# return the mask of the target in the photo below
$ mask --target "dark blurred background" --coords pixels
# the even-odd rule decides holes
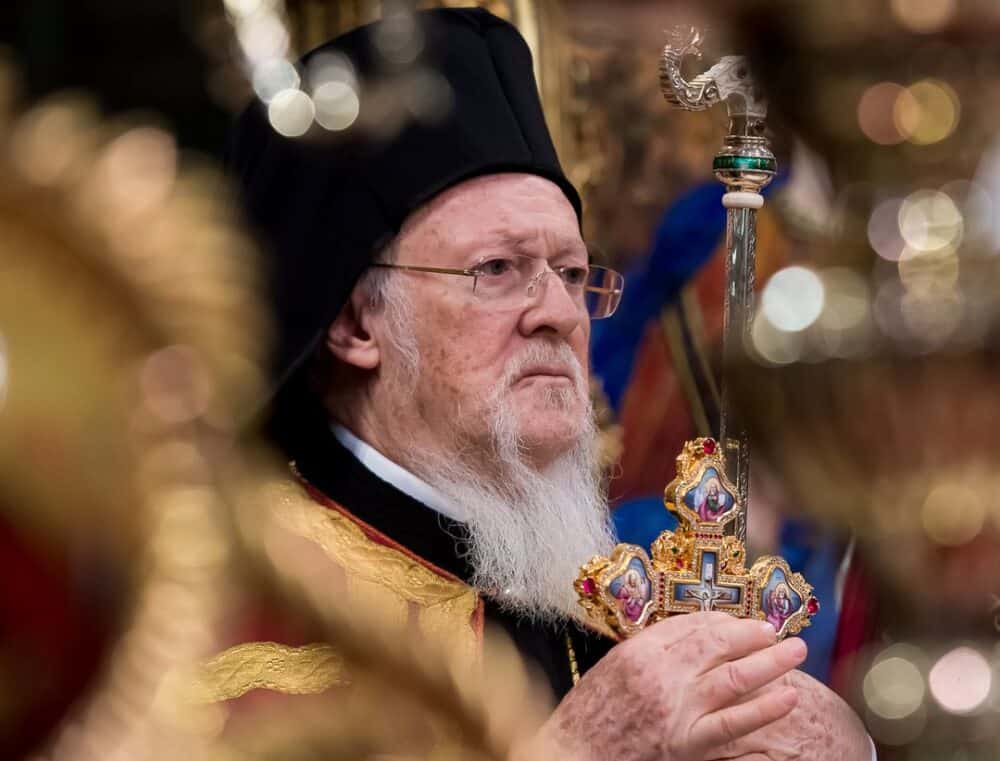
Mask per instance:
[[[0,8],[0,42],[11,50],[21,73],[25,97],[32,101],[55,92],[71,89],[86,90],[108,114],[142,111],[175,134],[181,146],[205,152],[214,152],[223,141],[230,115],[209,92],[213,67],[207,51],[216,40],[206,39],[211,27],[205,25],[209,4],[201,0],[103,0],[82,3],[69,0],[11,0]],[[225,54],[225,43],[218,52]]]

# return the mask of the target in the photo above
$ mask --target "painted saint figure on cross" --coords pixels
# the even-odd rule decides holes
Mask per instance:
[[[704,438],[688,442],[677,460],[677,477],[665,488],[664,505],[678,516],[679,525],[676,531],[664,531],[651,546],[651,554],[636,545],[619,544],[608,558],[596,557],[583,567],[575,585],[581,604],[596,624],[618,637],[633,636],[646,626],[670,615],[700,611],[723,611],[738,617],[753,617],[773,623],[779,638],[799,633],[820,608],[809,584],[780,557],[761,557],[747,570],[745,545],[727,531],[742,509],[714,439]],[[644,577],[646,594],[626,607],[621,604],[621,588],[637,575]]]

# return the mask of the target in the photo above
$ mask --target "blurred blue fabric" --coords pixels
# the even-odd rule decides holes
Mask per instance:
[[[726,212],[720,201],[725,189],[715,181],[697,186],[677,200],[663,216],[655,233],[651,251],[631,270],[625,273],[625,288],[620,306],[611,318],[594,322],[592,326],[591,359],[593,371],[601,380],[612,409],[617,413],[630,379],[635,358],[647,324],[656,319],[665,307],[676,300],[683,288],[709,259],[718,247],[725,230]]]

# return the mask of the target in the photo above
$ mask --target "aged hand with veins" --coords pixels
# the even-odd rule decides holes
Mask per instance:
[[[674,617],[658,623],[616,646],[567,694],[526,750],[526,757],[634,761],[711,761],[723,747],[741,752],[734,743],[767,730],[797,707],[800,692],[795,682],[775,684],[805,660],[806,648],[802,640],[790,639],[776,644],[775,630],[768,624],[712,612]]]

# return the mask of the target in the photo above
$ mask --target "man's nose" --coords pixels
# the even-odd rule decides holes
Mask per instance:
[[[581,305],[570,295],[557,273],[547,268],[534,276],[528,286],[527,292],[528,306],[522,315],[520,324],[522,333],[531,335],[541,330],[555,333],[561,336],[566,336],[588,319]]]

